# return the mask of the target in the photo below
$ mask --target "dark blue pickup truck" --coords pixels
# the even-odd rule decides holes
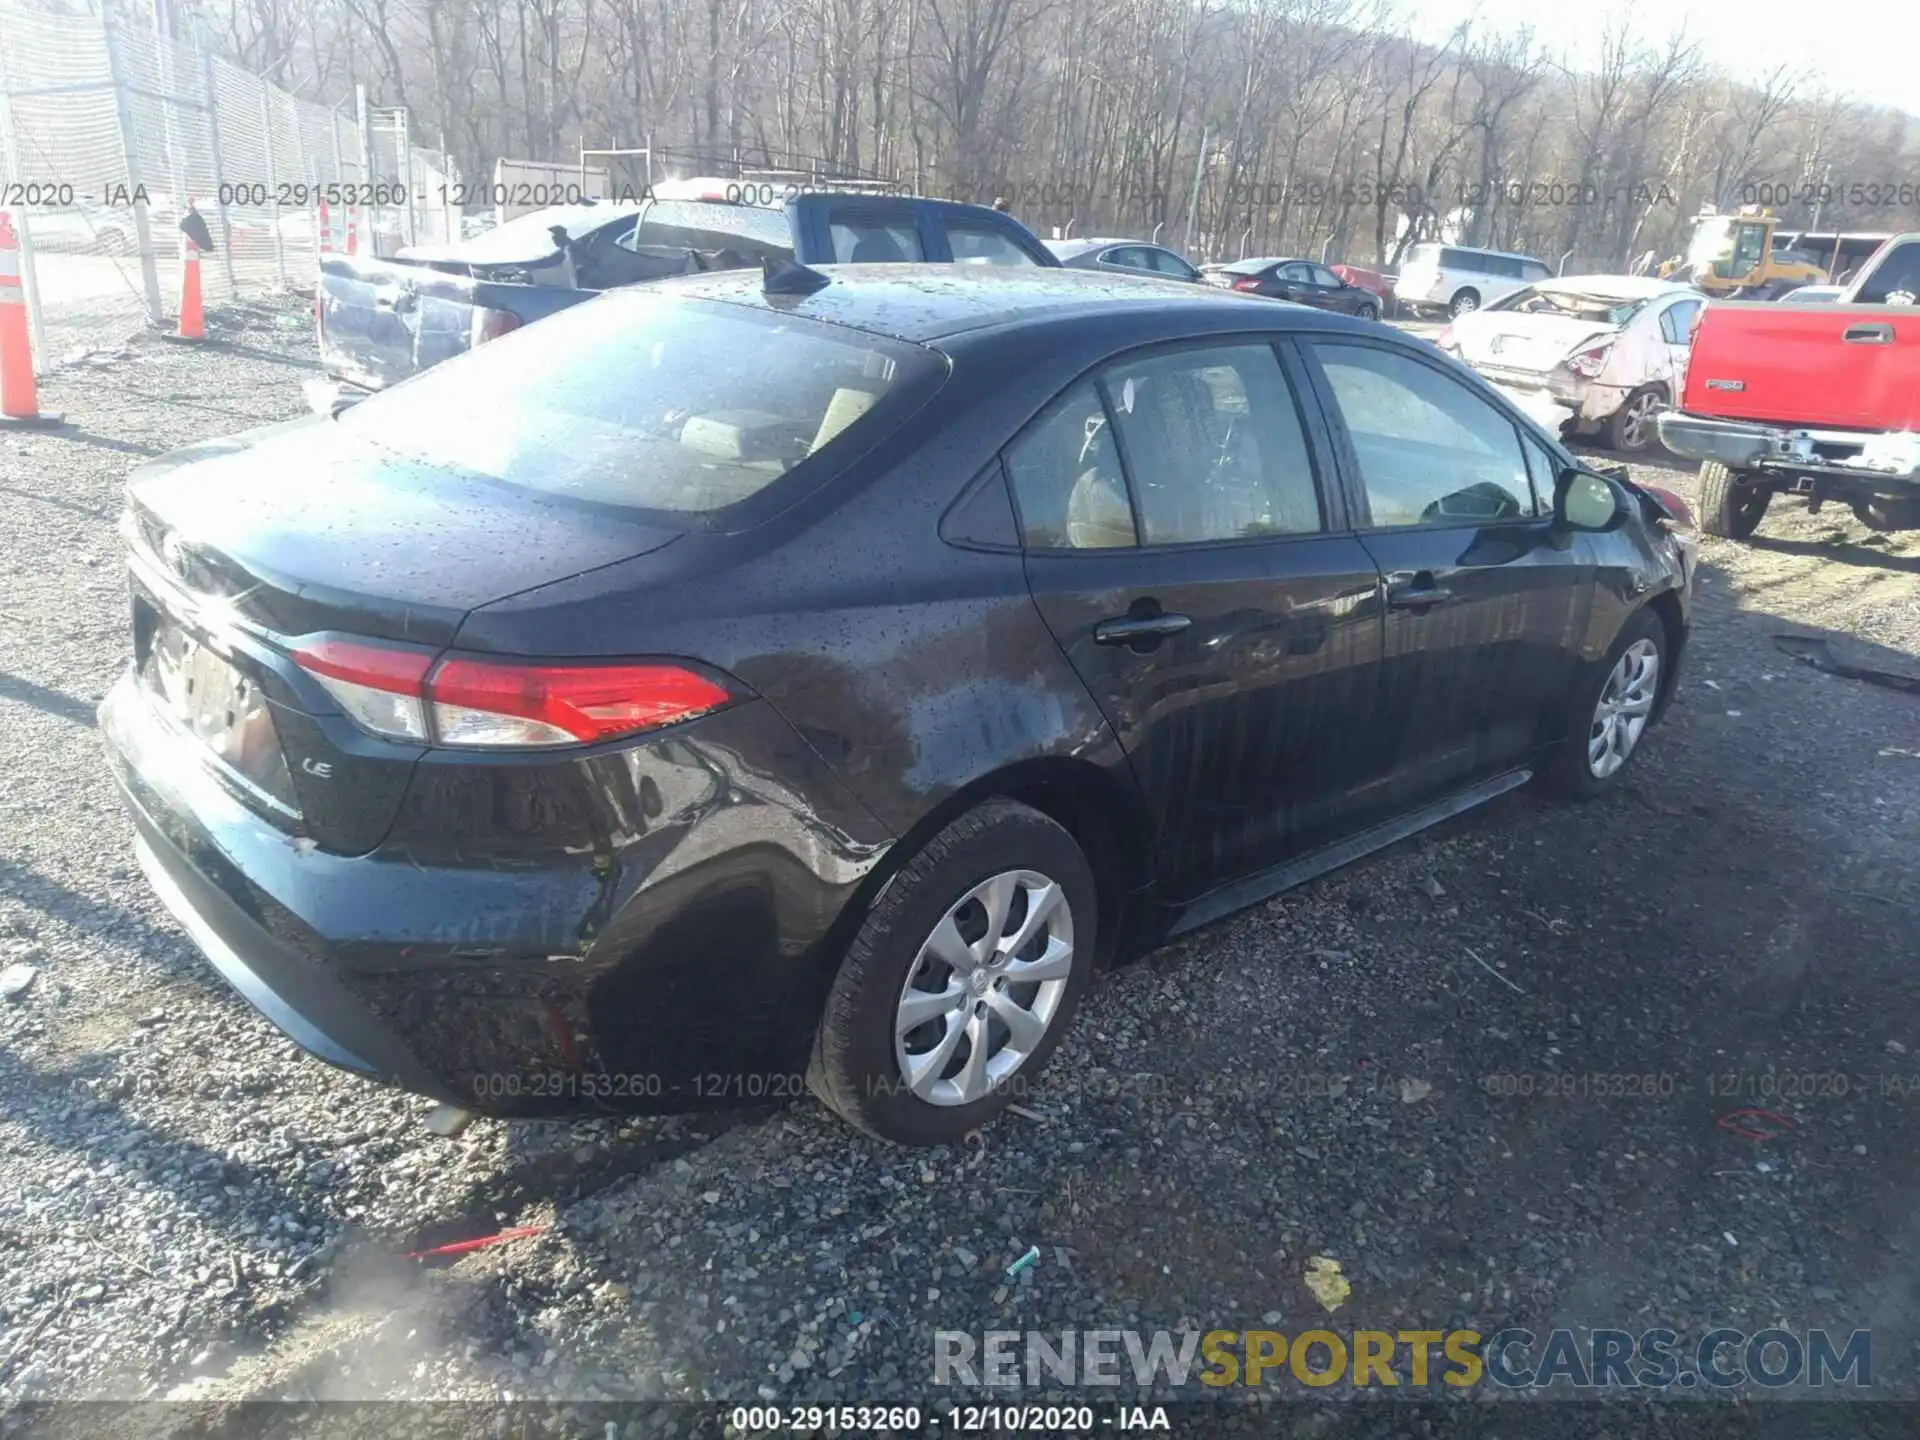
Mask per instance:
[[[919,197],[849,193],[804,193],[775,208],[701,200],[649,198],[629,203],[583,203],[533,212],[470,239],[444,246],[414,247],[391,259],[323,256],[316,305],[322,362],[329,376],[353,390],[378,389],[606,289],[694,272],[760,265],[774,259],[814,264],[919,262],[1058,266],[1060,262],[1037,237],[1008,215],[985,207]]]

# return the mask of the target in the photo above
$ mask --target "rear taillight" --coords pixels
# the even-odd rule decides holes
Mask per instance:
[[[736,697],[724,685],[690,668],[669,662],[546,664],[450,654],[435,663],[430,654],[351,641],[324,639],[294,650],[295,662],[317,679],[358,725],[386,738],[470,748],[527,748],[593,743],[677,723],[722,708]]]
[[[1595,378],[1604,367],[1613,342],[1609,339],[1573,353],[1563,362],[1572,373],[1587,378]]]
[[[470,346],[475,347],[506,334],[519,327],[521,322],[518,316],[508,311],[484,307],[475,307],[471,321]]]
[[[1237,291],[1253,291],[1258,290],[1261,281],[1256,277],[1244,277],[1232,281],[1232,288]]]
[[[1454,334],[1452,326],[1448,325],[1436,337],[1435,344],[1444,350],[1452,349],[1455,344]]]
[[[1690,530],[1696,528],[1696,520],[1690,507],[1684,499],[1670,489],[1653,485],[1641,485],[1641,489],[1655,501],[1664,514],[1663,523],[1670,527]]]

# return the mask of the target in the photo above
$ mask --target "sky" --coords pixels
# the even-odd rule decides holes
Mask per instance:
[[[1764,74],[1782,62],[1794,63],[1828,86],[1868,102],[1901,108],[1920,116],[1920,4],[1913,0],[1869,0],[1855,7],[1825,6],[1818,0],[1671,0],[1666,5],[1644,0],[1436,0],[1413,0],[1420,30],[1430,38],[1440,38],[1461,21],[1477,13],[1489,27],[1506,32],[1530,24],[1543,45],[1578,59],[1591,56],[1608,18],[1631,14],[1655,47],[1683,22],[1710,61],[1733,73]],[[1920,175],[1897,178],[1920,182]]]

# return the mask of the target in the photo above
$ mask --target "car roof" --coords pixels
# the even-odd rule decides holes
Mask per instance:
[[[1053,322],[1111,314],[1124,305],[1136,312],[1157,310],[1170,320],[1188,316],[1207,329],[1223,316],[1246,321],[1255,303],[1232,293],[1144,275],[1115,276],[1096,270],[941,264],[881,264],[813,266],[830,283],[805,295],[767,294],[760,271],[748,269],[675,277],[625,289],[625,293],[668,293],[793,314],[920,344],[990,327]],[[1305,307],[1268,302],[1276,321],[1293,328],[1353,328],[1361,323]]]
[[[1153,241],[1120,237],[1082,237],[1078,238],[1043,241],[1045,245],[1061,258],[1080,255],[1095,250],[1118,246],[1138,246],[1155,249],[1167,248]]]
[[[1600,298],[1641,299],[1667,294],[1693,293],[1693,287],[1682,282],[1650,276],[1601,275],[1559,276],[1533,283],[1534,290],[1561,291]]]
[[[1441,241],[1427,241],[1416,244],[1413,249],[1434,248],[1450,250],[1470,255],[1496,257],[1543,265],[1546,263],[1537,256],[1516,252],[1506,252],[1480,247]]]

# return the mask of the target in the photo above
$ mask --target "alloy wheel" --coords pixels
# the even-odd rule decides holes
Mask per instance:
[[[1660,652],[1654,640],[1642,638],[1629,645],[1616,662],[1600,694],[1589,730],[1588,765],[1596,779],[1607,779],[1624,765],[1636,746],[1650,718],[1659,682]]]
[[[895,1055],[900,1075],[915,1096],[933,1105],[954,1106],[976,1102],[1018,1070],[1040,1045],[1060,1009],[1073,969],[1073,914],[1061,884],[1041,873],[1025,869],[1004,871],[980,882],[953,904],[924,941],[903,986],[894,1017]]]
[[[1658,396],[1650,391],[1636,396],[1629,401],[1621,429],[1622,448],[1632,451],[1639,451],[1647,448],[1655,431],[1656,419],[1661,407]]]

